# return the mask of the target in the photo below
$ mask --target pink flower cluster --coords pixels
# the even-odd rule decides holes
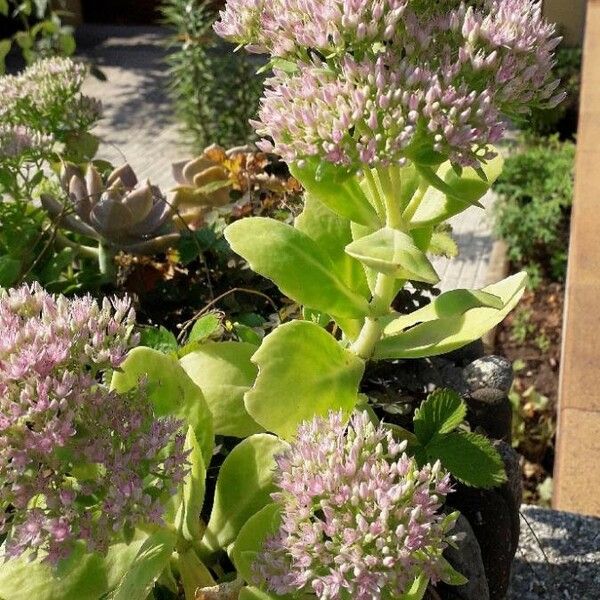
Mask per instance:
[[[12,160],[19,159],[25,156],[34,158],[42,155],[51,150],[53,142],[52,136],[46,135],[31,129],[23,125],[4,125],[0,124],[0,158],[7,160]]]
[[[436,582],[440,577],[440,557],[449,540],[448,532],[454,525],[454,518],[445,517],[438,512],[451,488],[448,475],[441,471],[439,463],[419,469],[414,460],[404,453],[405,444],[396,443],[388,429],[373,426],[366,413],[356,414],[347,427],[341,413],[332,413],[326,418],[318,418],[303,424],[289,450],[277,459],[276,482],[281,491],[272,496],[281,507],[282,523],[278,533],[268,539],[254,564],[257,585],[264,584],[277,595],[299,592],[314,593],[321,600],[390,598],[402,596],[422,572]]]
[[[104,300],[101,307],[90,297],[72,299],[50,295],[37,285],[0,292],[0,508],[0,533],[7,535],[5,549],[8,559],[26,553],[32,558],[41,557],[52,564],[69,555],[75,540],[84,540],[90,551],[104,551],[115,536],[144,522],[161,523],[163,496],[171,493],[185,475],[188,464],[179,422],[173,419],[156,420],[142,386],[124,395],[108,390],[101,380],[121,364],[129,347],[137,341],[131,334],[135,316],[127,300]]]
[[[473,165],[489,156],[487,147],[502,138],[507,117],[517,117],[527,112],[531,106],[556,106],[564,97],[557,90],[559,82],[552,78],[553,52],[560,40],[555,35],[554,26],[544,21],[539,0],[482,0],[470,7],[458,0],[447,0],[434,3],[423,0],[276,0],[270,2],[229,0],[215,28],[217,33],[256,52],[267,52],[287,63],[275,63],[274,76],[267,81],[267,89],[255,128],[264,137],[262,149],[280,153],[287,162],[318,155],[333,163],[355,167],[399,162],[414,155],[414,147],[427,147],[461,165]]]
[[[25,125],[44,134],[50,134],[59,139],[63,133],[76,130],[85,130],[92,126],[101,116],[101,102],[80,93],[87,73],[86,66],[67,58],[56,57],[41,60],[26,68],[22,73],[0,77],[0,96],[3,102],[0,106],[0,124]]]

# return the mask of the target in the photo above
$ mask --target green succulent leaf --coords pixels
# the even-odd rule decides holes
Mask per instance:
[[[328,254],[334,265],[338,276],[352,290],[365,297],[369,297],[369,289],[362,265],[345,252],[345,247],[352,242],[351,224],[349,220],[335,213],[311,194],[305,194],[303,212],[295,219],[295,228],[304,233],[316,242],[318,246]]]
[[[281,521],[280,507],[276,504],[272,503],[266,506],[259,511],[248,520],[241,529],[230,551],[230,556],[235,566],[237,571],[244,579],[247,583],[253,581],[252,565],[258,553],[262,550],[264,543],[268,537],[275,534],[279,528]]]
[[[423,573],[417,577],[407,592],[398,597],[398,600],[422,600],[427,590],[429,582],[429,578]]]
[[[263,343],[252,359],[260,370],[254,386],[245,396],[245,404],[249,414],[266,429],[288,440],[293,438],[300,423],[317,415],[325,416],[330,410],[340,410],[349,415],[358,402],[358,389],[364,370],[364,362],[343,347],[326,331],[316,324],[305,321],[296,321],[280,326],[264,339]]]
[[[8,287],[15,283],[18,279],[21,271],[21,261],[6,255],[0,257],[0,287]]]
[[[431,185],[411,220],[411,227],[421,227],[425,225],[436,225],[463,211],[471,205],[477,205],[501,173],[503,161],[499,155],[483,165],[480,172],[470,167],[462,169],[462,175],[458,175],[449,162],[442,164],[435,173],[430,168],[419,168],[419,172]],[[482,174],[486,175],[486,179],[481,178]]]
[[[285,444],[276,437],[268,434],[256,434],[245,439],[232,450],[225,460],[218,474],[213,509],[201,545],[208,553],[227,548],[237,537],[242,527],[251,516],[271,502],[270,494],[276,490],[272,480],[275,467],[274,456],[284,450]]]
[[[87,552],[83,543],[79,542],[70,556],[59,568],[58,573],[51,567],[38,561],[29,562],[27,556],[5,562],[0,569],[0,598],[10,600],[96,600],[117,586],[130,567],[147,537],[139,533],[130,544],[122,543],[111,545],[105,557],[96,553],[92,554]]]
[[[309,158],[304,160],[302,165],[296,163],[290,164],[290,172],[303,186],[308,193],[312,195],[336,213],[354,222],[377,228],[381,225],[377,214],[361,187],[355,174],[342,168],[316,158]]]
[[[427,251],[435,256],[443,256],[449,258],[453,258],[459,255],[459,249],[457,244],[448,231],[434,231],[431,237]]]
[[[385,227],[367,236],[361,238],[349,244],[346,248],[347,253],[368,267],[380,273],[400,279],[418,281],[434,284],[440,281],[435,270],[426,256],[415,244],[411,236],[392,228]]]
[[[219,331],[221,324],[221,320],[219,317],[218,313],[210,312],[196,320],[189,335],[188,342],[202,342],[209,338],[212,335]]]
[[[171,416],[184,420],[187,425],[192,425],[206,465],[210,462],[214,443],[212,416],[207,403],[200,389],[187,374],[176,358],[150,348],[138,347],[131,350],[119,370],[113,374],[111,388],[121,393],[126,392],[138,386],[141,380],[145,380],[148,399],[153,405],[157,417]]]
[[[442,389],[433,392],[421,405],[415,413],[413,421],[416,436],[421,444],[426,445],[437,435],[449,433],[458,427],[466,417],[467,411],[466,403],[462,399],[454,390]]]
[[[189,451],[188,460],[190,468],[176,500],[178,508],[174,520],[174,525],[180,538],[192,543],[198,542],[202,536],[200,524],[200,514],[204,501],[206,481],[206,468],[202,453],[192,427],[190,425],[185,442],[185,450]]]
[[[515,307],[524,292],[526,279],[526,273],[520,273],[480,290],[499,298],[503,305],[501,309],[488,306],[468,309],[461,314],[459,310],[450,310],[442,316],[436,317],[436,310],[444,309],[445,304],[426,308],[405,317],[399,317],[386,326],[382,340],[376,345],[374,355],[375,359],[394,358],[419,358],[443,354],[464,346],[478,339],[503,320],[508,313]],[[473,301],[480,301],[486,298],[476,294]],[[459,303],[461,307],[465,306],[463,296]]]
[[[454,431],[447,434],[434,437],[426,446],[425,451],[427,456],[430,461],[440,460],[442,466],[457,479],[467,485],[486,489],[498,486],[506,482],[506,475],[504,465],[501,457],[488,438],[472,432],[464,431]]]
[[[469,581],[466,577],[454,569],[448,561],[442,557],[440,557],[441,577],[442,581],[448,585],[457,586],[465,585]]]
[[[251,358],[258,348],[254,345],[241,342],[206,342],[195,351],[188,354],[180,360],[182,367],[202,392],[213,417],[214,429],[216,434],[243,438],[263,430],[247,412],[244,403],[244,395],[253,385],[258,372],[257,367],[251,362]]]
[[[297,595],[282,595],[270,593],[253,586],[249,586],[241,589],[239,595],[239,600],[295,600],[301,597]]]
[[[173,532],[161,530],[151,535],[143,544],[127,572],[113,593],[109,595],[110,600],[145,600],[151,591],[154,584],[168,564],[175,547],[177,537]]]
[[[333,262],[327,253],[307,235],[291,226],[272,219],[256,217],[238,220],[225,229],[225,236],[234,251],[247,260],[253,270],[275,282],[282,292],[297,302],[330,314],[354,318],[364,317],[369,311],[367,300],[346,286],[337,274]]]

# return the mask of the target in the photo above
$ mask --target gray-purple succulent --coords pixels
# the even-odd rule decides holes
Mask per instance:
[[[158,187],[147,181],[141,184],[128,163],[112,171],[105,182],[94,165],[89,165],[85,174],[75,165],[66,162],[61,171],[61,182],[69,197],[71,207],[48,195],[42,196],[42,204],[51,216],[58,219],[61,227],[97,240],[103,245],[114,251],[122,250],[134,254],[154,254],[174,245],[181,235],[176,231],[172,218],[174,210]]]

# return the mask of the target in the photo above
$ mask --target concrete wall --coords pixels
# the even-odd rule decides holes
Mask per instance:
[[[545,16],[550,20],[558,24],[560,33],[564,36],[566,45],[571,46],[577,46],[582,45],[584,32],[586,7],[586,0],[544,0],[543,4]]]

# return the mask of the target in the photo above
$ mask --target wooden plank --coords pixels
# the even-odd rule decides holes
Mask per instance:
[[[600,186],[600,0],[589,0],[584,51],[583,81],[577,151],[575,191],[571,231],[559,397],[559,424],[555,473],[554,508],[591,515],[600,516]]]

